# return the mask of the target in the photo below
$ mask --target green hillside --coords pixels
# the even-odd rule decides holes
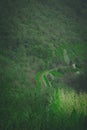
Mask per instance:
[[[9,0],[1,0],[0,3],[0,130],[77,130],[86,130],[87,128],[86,122],[87,122],[87,65],[87,4],[86,0],[72,0],[74,1],[66,0],[17,0],[13,1]]]

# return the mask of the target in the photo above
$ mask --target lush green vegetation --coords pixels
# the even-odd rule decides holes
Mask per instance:
[[[55,76],[62,76],[62,74],[60,72],[56,71],[51,71],[51,73]]]
[[[13,1],[9,0],[0,0],[0,130],[86,130],[87,128],[87,79],[87,40],[87,4],[86,0],[72,0],[74,1],[66,0],[17,0]],[[69,64],[68,65],[64,59],[64,48],[67,52],[67,56],[69,60]],[[73,64],[76,65],[76,68],[73,67]],[[61,69],[58,67],[61,66]],[[44,85],[46,82],[46,86]]]

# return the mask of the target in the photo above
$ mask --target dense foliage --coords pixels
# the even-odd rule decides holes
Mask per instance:
[[[17,0],[13,1],[9,0],[0,0],[0,130],[76,130],[86,130],[87,128],[87,80],[86,82],[87,76],[86,72],[87,68],[87,24],[87,4],[86,0],[72,0],[74,1],[66,0]],[[68,56],[65,56],[64,49],[66,50]],[[64,60],[64,57],[68,57],[68,61]],[[73,64],[76,65],[76,69],[73,68]],[[59,65],[63,69],[57,68]]]

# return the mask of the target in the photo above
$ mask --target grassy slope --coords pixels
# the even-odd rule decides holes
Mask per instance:
[[[0,129],[5,130],[9,129],[14,130],[35,130],[46,129],[55,130],[58,128],[65,129],[61,128],[62,118],[64,118],[61,113],[61,117],[59,125],[58,127],[55,115],[52,111],[48,112],[47,105],[48,107],[49,93],[52,94],[53,90],[38,90],[37,92],[36,86],[35,77],[38,71],[42,71],[43,70],[48,69],[53,66],[57,63],[64,63],[63,58],[63,49],[66,48],[68,52],[69,57],[75,62],[77,61],[84,67],[86,63],[87,47],[87,28],[86,24],[87,20],[86,13],[87,15],[87,6],[86,1],[82,2],[79,0],[70,2],[69,0],[47,0],[41,1],[43,0],[36,0],[38,1],[33,0],[9,1],[1,0],[0,3],[0,50],[0,77],[1,81],[0,86],[0,94],[1,92],[0,101]],[[80,129],[83,130],[84,123],[87,117],[82,114],[81,120],[78,116],[81,125]],[[65,128],[70,130],[76,128],[75,122],[73,128],[69,127],[67,122]],[[50,120],[48,117],[46,118],[47,113],[51,115],[52,113],[52,117],[50,115]],[[49,125],[53,123],[53,127]],[[70,117],[71,121],[74,120],[74,116],[72,120]],[[84,116],[84,120],[82,120]],[[44,120],[47,119],[48,121]],[[78,122],[77,125],[78,128]]]

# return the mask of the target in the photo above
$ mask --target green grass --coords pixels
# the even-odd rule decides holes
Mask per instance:
[[[63,44],[59,46],[59,49],[56,49],[56,54],[59,58],[60,61],[60,57],[63,61],[63,57],[64,49],[66,49],[69,57],[70,59],[70,61],[72,61],[78,64],[84,63],[85,60],[86,62],[86,54],[87,54],[86,50],[87,48],[86,43],[80,44],[82,43],[78,43],[73,45],[73,43],[69,44]]]
[[[86,130],[87,114],[87,107],[86,103],[87,99],[87,91],[82,92],[81,90],[76,92],[74,91],[75,86],[70,90],[61,88],[65,88],[66,84],[62,86],[60,81],[56,82],[54,79],[54,83],[52,87],[49,87],[49,82],[46,76],[44,76],[44,80],[48,85],[48,87],[41,87],[40,77],[44,70],[48,71],[54,68],[59,65],[65,65],[63,52],[65,48],[69,57],[72,62],[77,64],[81,70],[86,72],[86,63],[87,47],[86,43],[87,39],[87,15],[87,1],[75,0],[72,1],[68,0],[21,0],[17,0],[13,1],[9,0],[1,0],[0,3],[0,65],[0,130],[77,130]],[[56,77],[62,77],[61,72],[54,71],[50,72]],[[66,74],[75,70],[68,69],[62,73]],[[36,80],[36,84],[32,82],[32,78]],[[80,88],[84,88],[83,84]],[[68,89],[72,86],[67,86]],[[58,90],[54,88],[57,86]]]
[[[40,88],[41,86],[40,77],[42,73],[43,72],[38,72],[36,76],[36,80],[37,86],[38,87]]]
[[[62,76],[63,74],[57,71],[51,71],[51,73],[55,76]]]
[[[49,85],[49,80],[48,82],[47,78],[45,74],[43,78],[47,85],[48,87]]]
[[[57,89],[59,90],[57,91],[58,90],[54,91],[54,95],[52,100],[51,98],[51,104],[55,104],[56,110],[56,112],[54,109],[53,111],[57,114],[59,113],[57,113],[57,109],[67,114],[67,116],[71,114],[74,109],[78,114],[79,116],[79,114],[83,114],[85,117],[87,113],[87,103],[86,102],[87,98],[87,94],[86,93],[82,93],[78,94],[73,90],[67,90],[65,89],[64,91],[64,88],[59,88],[61,89]]]
[[[61,88],[59,89],[55,91],[54,90],[53,96],[50,100],[49,111],[51,111],[52,117],[51,116],[51,114],[49,118],[50,121],[50,127],[51,129],[55,127],[56,127],[55,130],[59,128],[60,129],[74,130],[76,127],[78,130],[82,129],[86,129],[86,124],[84,124],[83,122],[85,121],[85,123],[86,123],[86,119],[85,117],[87,116],[87,95],[86,93],[82,93],[78,94],[73,90],[68,90],[67,88],[67,90],[63,88]],[[54,119],[57,124],[56,125],[58,126],[53,126],[55,125],[54,121],[52,124],[52,120],[50,118],[54,118]],[[61,123],[61,121],[63,123],[63,127]]]

